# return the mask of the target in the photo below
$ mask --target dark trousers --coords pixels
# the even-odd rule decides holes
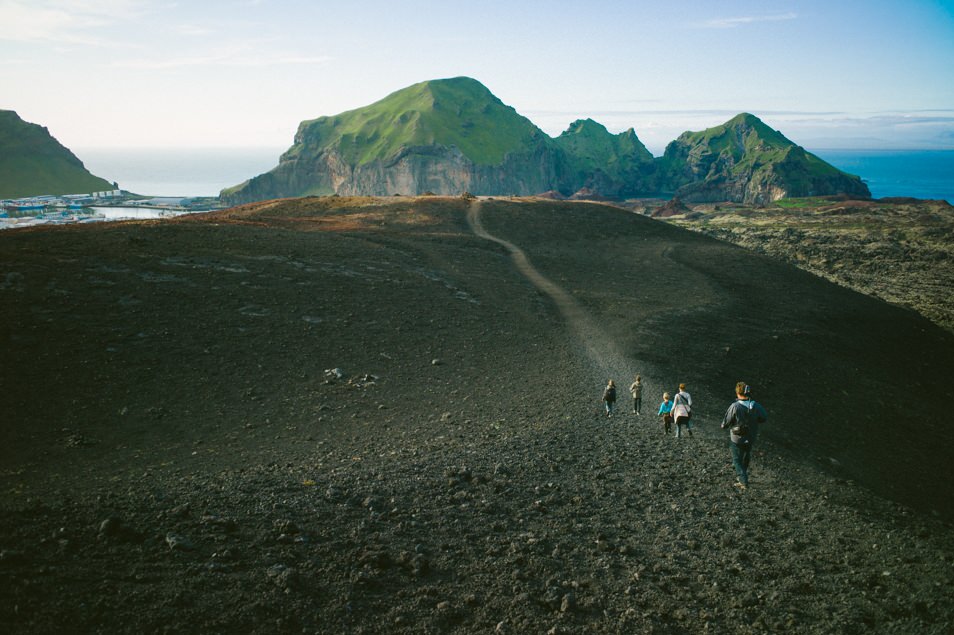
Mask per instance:
[[[730,441],[733,463],[735,469],[739,480],[743,485],[748,486],[748,476],[747,474],[751,458],[752,447],[752,443],[742,444],[737,444]]]
[[[679,439],[682,435],[683,426],[687,432],[690,437],[692,434],[690,420],[690,418],[685,416],[680,416],[675,418],[675,436]]]
[[[637,413],[639,413],[641,409],[642,398],[640,397],[634,397],[633,400],[633,411]]]

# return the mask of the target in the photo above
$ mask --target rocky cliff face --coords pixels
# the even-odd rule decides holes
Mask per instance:
[[[840,194],[867,199],[871,196],[860,178],[843,173],[797,146],[750,114],[743,114],[716,128],[682,135],[668,146],[664,156],[655,160],[631,129],[616,135],[591,119],[576,121],[555,140],[503,103],[478,82],[466,77],[415,84],[367,107],[301,123],[292,146],[275,169],[221,193],[224,202],[236,204],[274,198],[313,195],[378,195],[434,193],[454,196],[465,191],[480,195],[530,195],[553,191],[567,197],[582,190],[595,197],[628,198],[671,192],[688,202],[728,201],[762,204],[786,197]]]
[[[476,194],[508,194],[527,195],[566,187],[562,182],[565,165],[561,152],[547,135],[503,103],[478,82],[464,77],[420,83],[395,93],[369,107],[301,123],[293,147],[282,156],[278,167],[221,194],[227,202],[238,203],[287,196],[336,194],[391,195],[430,192],[453,195],[466,191]]]
[[[378,159],[354,166],[336,149],[327,149],[314,154],[283,158],[276,169],[254,178],[225,195],[231,202],[245,202],[290,196],[330,194],[388,196],[396,194],[419,194],[425,192],[448,195],[455,195],[467,191],[477,195],[509,194],[524,196],[558,188],[558,161],[552,148],[545,144],[540,144],[526,152],[508,154],[498,166],[478,165],[455,147],[435,146],[408,147],[387,160]]]
[[[684,201],[697,203],[726,201],[762,205],[782,198],[842,194],[859,198],[870,198],[870,193],[859,177],[844,173],[796,145],[752,115],[741,114],[723,125],[700,132],[686,132],[669,145],[660,161],[663,182]]]

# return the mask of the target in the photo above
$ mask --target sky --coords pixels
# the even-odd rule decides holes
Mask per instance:
[[[656,156],[683,131],[709,128],[748,111],[805,148],[893,148],[954,149],[954,0],[586,0],[467,0],[335,0],[0,0],[0,109],[16,110],[24,120],[44,125],[68,148],[288,148],[301,121],[365,106],[416,82],[463,75],[472,77],[553,137],[578,118],[593,118],[615,133],[631,127]]]

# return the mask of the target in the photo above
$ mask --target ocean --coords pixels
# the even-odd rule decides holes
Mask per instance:
[[[925,199],[942,199],[954,204],[954,150],[819,150],[811,152],[843,171],[860,176],[866,183],[874,198],[893,197],[911,197]]]
[[[239,184],[250,178],[276,167],[285,148],[126,149],[99,149],[73,150],[89,171],[109,181],[118,183],[121,189],[146,196],[183,197],[217,196],[222,189]]]
[[[119,184],[120,188],[134,193],[152,196],[216,196],[224,188],[235,185],[275,167],[284,148],[244,148],[232,149],[208,148],[183,150],[163,149],[96,149],[76,150],[77,154],[92,173]],[[873,197],[911,197],[927,199],[943,199],[954,204],[954,150],[811,150],[814,154],[842,170],[860,176],[868,185]]]

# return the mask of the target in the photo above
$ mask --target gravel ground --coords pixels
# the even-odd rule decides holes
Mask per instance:
[[[120,632],[521,633],[949,633],[954,620],[954,507],[950,491],[952,434],[941,405],[950,401],[954,337],[920,317],[736,247],[605,205],[516,200],[323,198],[274,202],[170,221],[15,230],[0,234],[0,385],[4,393],[0,455],[0,630],[12,633]],[[738,379],[752,383],[771,417],[757,445],[749,491],[738,493],[720,421]],[[686,381],[696,404],[692,438],[665,437],[654,415],[662,392]],[[626,387],[637,371],[644,377],[645,410],[633,416],[624,390],[614,418],[602,416],[598,397],[607,377]]]

